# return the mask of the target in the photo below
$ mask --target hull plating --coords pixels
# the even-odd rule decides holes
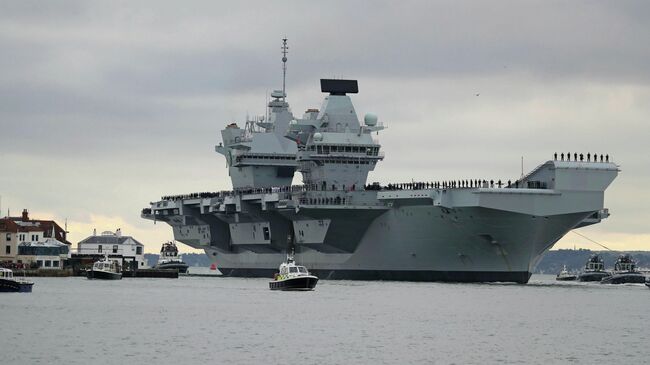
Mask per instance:
[[[318,276],[326,279],[435,281],[474,282],[503,281],[523,283],[527,282],[534,267],[544,253],[561,237],[592,212],[545,217],[538,217],[483,208],[456,209],[451,211],[429,206],[412,206],[387,211],[373,222],[362,237],[355,251],[351,253],[320,252],[317,245],[297,245],[296,257]],[[285,257],[284,252],[259,253],[235,247],[232,251],[212,247],[204,249],[224,275],[270,277]]]

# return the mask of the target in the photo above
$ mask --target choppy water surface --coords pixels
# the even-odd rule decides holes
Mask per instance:
[[[2,364],[227,364],[276,363],[309,364],[430,363],[647,363],[650,358],[649,332],[650,290],[640,285],[609,286],[594,284],[554,282],[553,277],[533,276],[529,284],[459,284],[390,282],[321,281],[314,292],[277,292],[268,290],[267,279],[184,277],[177,279],[124,279],[120,281],[91,281],[84,278],[36,278],[33,294],[0,294],[0,348]]]

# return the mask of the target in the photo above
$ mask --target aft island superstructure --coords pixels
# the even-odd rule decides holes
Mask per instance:
[[[358,93],[358,81],[322,79],[321,91],[327,94],[320,109],[308,109],[300,119],[291,114],[284,89],[272,92],[267,117],[247,121],[243,130],[233,123],[222,131],[222,141],[215,150],[225,156],[233,186],[233,191],[167,196],[141,211],[144,218],[168,223],[173,229],[175,240],[205,251],[224,275],[271,277],[288,252],[294,251],[297,258],[321,279],[338,279],[444,281],[509,281],[525,283],[544,253],[570,230],[599,222],[609,215],[604,203],[604,191],[619,173],[618,165],[607,161],[551,160],[543,163],[525,176],[513,182],[470,180],[393,184],[367,184],[368,175],[384,157],[382,147],[372,134],[385,129],[374,114],[368,114],[360,121],[349,94]],[[290,185],[296,171],[302,174],[303,185]]]

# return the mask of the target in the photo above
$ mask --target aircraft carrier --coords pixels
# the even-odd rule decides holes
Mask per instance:
[[[358,92],[357,80],[321,79],[321,91],[327,94],[320,109],[308,109],[300,119],[293,115],[286,100],[285,86],[287,39],[283,41],[283,88],[272,92],[266,115],[247,119],[241,128],[234,122],[221,131],[222,139],[215,151],[225,157],[233,188],[229,191],[195,193],[164,197],[141,211],[144,218],[171,225],[176,240],[206,252],[225,276],[271,277],[290,249],[295,252],[296,260],[324,279],[397,280],[475,282],[497,281],[526,283],[543,254],[570,230],[600,222],[609,215],[604,206],[604,191],[617,176],[619,167],[602,156],[568,155],[544,162],[524,176],[508,182],[473,179],[438,182],[412,182],[384,184],[367,184],[368,174],[382,161],[384,154],[374,135],[385,128],[374,114],[366,114],[360,123],[350,95]],[[303,185],[291,185],[295,172],[302,173]]]

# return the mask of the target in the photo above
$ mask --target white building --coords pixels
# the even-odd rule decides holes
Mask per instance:
[[[123,236],[120,228],[115,232],[109,231],[105,231],[100,235],[96,235],[96,231],[90,236],[78,243],[78,254],[83,255],[107,255],[111,258],[115,258],[120,257],[124,258],[127,263],[134,259],[137,262],[138,268],[146,268],[147,266],[144,257],[144,245],[130,236]]]
[[[16,267],[24,265],[28,267],[35,265],[40,268],[47,269],[61,269],[70,257],[69,248],[72,244],[66,240],[67,232],[52,220],[46,220],[30,219],[26,208],[20,217],[5,217],[0,219],[0,264]]]

